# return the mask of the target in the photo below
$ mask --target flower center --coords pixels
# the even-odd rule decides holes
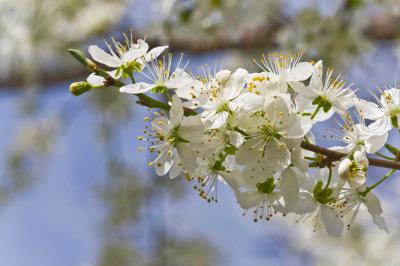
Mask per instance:
[[[230,103],[226,102],[222,104],[217,108],[216,112],[218,113],[223,112],[229,112],[230,108],[229,110],[229,104]]]
[[[274,138],[279,140],[281,136],[278,131],[277,127],[274,125],[269,124],[271,123],[266,123],[260,127],[260,134],[266,141],[270,141],[273,137]]]
[[[189,141],[185,139],[180,136],[179,135],[179,131],[180,125],[179,125],[175,127],[171,130],[171,131],[168,137],[168,142],[172,145],[176,146],[179,143],[189,143]]]
[[[133,61],[123,64],[117,68],[116,75],[117,75],[121,74],[123,78],[128,78],[132,72],[139,72],[142,70],[142,66],[139,62],[135,61]]]
[[[262,183],[257,183],[256,185],[258,192],[266,194],[272,193],[275,187],[275,181],[273,177],[271,177],[267,179],[268,180]]]

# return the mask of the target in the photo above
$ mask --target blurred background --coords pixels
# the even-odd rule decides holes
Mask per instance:
[[[135,96],[123,95],[110,89],[99,90],[76,97],[68,93],[70,82],[84,80],[88,73],[66,53],[68,48],[79,48],[85,51],[90,44],[103,45],[103,40],[113,36],[118,39],[132,28],[136,38],[146,38],[151,45],[169,44],[172,53],[184,52],[194,73],[204,64],[222,63],[227,68],[246,67],[251,71],[257,70],[252,61],[263,52],[303,50],[305,61],[323,59],[325,63],[343,74],[364,97],[371,98],[367,90],[395,84],[400,78],[400,0],[289,1],[265,0],[0,0],[0,265],[21,266],[120,266],[195,265],[400,265],[400,210],[396,209],[400,194],[400,179],[395,177],[378,190],[391,234],[378,230],[366,214],[361,214],[351,230],[339,239],[327,238],[322,229],[313,234],[312,226],[294,223],[295,217],[276,217],[269,223],[253,223],[251,217],[243,216],[230,189],[220,187],[218,204],[208,204],[201,200],[184,179],[171,180],[154,176],[152,169],[147,168],[148,155],[137,151],[140,144],[136,141],[148,110],[134,104]],[[317,125],[315,130],[320,144],[331,147],[338,142],[322,138],[324,129],[333,127],[332,123]],[[381,177],[384,171],[373,169],[369,177],[371,183]],[[400,145],[396,131],[389,143]]]

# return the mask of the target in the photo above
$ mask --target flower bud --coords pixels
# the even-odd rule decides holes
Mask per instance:
[[[216,79],[219,84],[220,82],[222,86],[226,85],[226,84],[231,76],[231,71],[227,70],[222,70],[217,73],[216,74]]]
[[[72,95],[78,96],[88,91],[89,91],[94,87],[87,82],[84,81],[80,82],[75,82],[70,85],[69,89]]]
[[[353,162],[348,158],[347,158],[340,162],[340,163],[338,167],[338,173],[341,178],[345,180],[349,180],[350,178],[351,172],[350,174],[350,169],[353,164]]]
[[[359,151],[355,151],[353,155],[354,159],[355,162],[360,165],[367,166],[368,166],[369,163],[368,160],[363,152]]]

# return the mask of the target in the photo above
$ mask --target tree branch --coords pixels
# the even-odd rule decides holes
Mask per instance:
[[[322,147],[303,141],[300,146],[304,149],[326,156],[330,161],[338,161],[342,158],[346,156],[347,156],[347,154],[335,151]],[[400,169],[400,162],[396,161],[385,160],[373,158],[369,156],[368,155],[369,164],[374,166],[392,169]]]

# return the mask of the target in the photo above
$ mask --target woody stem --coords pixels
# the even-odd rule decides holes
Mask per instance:
[[[342,158],[348,155],[345,153],[335,151],[322,147],[304,141],[301,143],[301,147],[306,150],[307,150],[326,156],[328,160],[334,162],[334,161],[338,161]],[[386,168],[400,170],[400,162],[396,161],[386,160],[373,158],[369,156],[367,157],[370,165]]]

